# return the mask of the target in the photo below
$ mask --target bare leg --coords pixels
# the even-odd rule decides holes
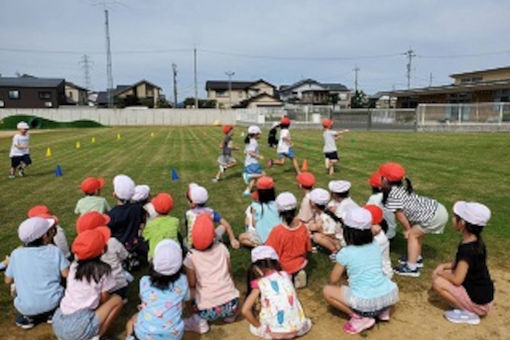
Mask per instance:
[[[126,335],[128,336],[132,334],[134,330],[134,325],[136,322],[136,318],[137,320],[138,313],[135,313],[128,321],[126,325]]]
[[[314,233],[312,237],[314,242],[326,248],[331,252],[333,253],[337,251],[338,249],[337,244],[329,237],[321,233]]]
[[[108,329],[120,312],[122,307],[122,298],[117,295],[113,295],[95,311],[95,313],[99,321],[100,326],[99,335],[104,335]]]
[[[455,306],[460,309],[463,309],[463,307],[454,296],[450,294],[448,290],[448,286],[452,284],[442,277],[436,275],[435,278],[433,275],[432,285],[433,289],[444,299],[450,303],[451,305]]]
[[[284,157],[281,158],[277,160],[273,160],[273,165],[278,165],[283,166],[285,163],[286,158]]]
[[[325,299],[329,304],[345,313],[349,316],[352,316],[354,313],[345,301],[344,294],[342,287],[331,285],[326,285],[323,289],[323,294]]]
[[[422,240],[425,235],[425,234],[418,229],[419,228],[413,226],[410,231],[408,239],[408,262],[412,264],[416,264],[419,256],[420,256],[421,252],[421,246]]]
[[[252,241],[249,233],[243,233],[239,235],[239,242],[243,245],[247,247],[253,248],[257,246],[258,245],[253,242]]]
[[[301,170],[300,170],[297,158],[293,158],[292,160],[296,173],[299,174],[301,173]]]

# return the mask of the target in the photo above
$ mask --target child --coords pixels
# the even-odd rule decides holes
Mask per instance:
[[[232,248],[237,249],[240,247],[240,243],[236,238],[231,226],[219,213],[211,208],[205,207],[208,199],[208,193],[206,189],[194,183],[190,183],[187,194],[187,199],[189,204],[190,210],[187,211],[185,215],[186,239],[187,245],[191,245],[191,237],[195,222],[198,216],[205,213],[211,217],[214,223],[218,223],[219,225],[215,231],[217,240],[221,240],[225,232],[227,233]]]
[[[53,238],[53,243],[61,250],[63,254],[66,259],[71,259],[71,254],[65,232],[63,228],[58,224],[58,217],[54,216],[46,205],[38,205],[33,207],[28,211],[27,215],[29,218],[34,217],[40,217],[54,220],[55,224],[56,232]]]
[[[243,173],[243,178],[247,186],[247,187],[243,193],[243,196],[249,196],[252,188],[254,184],[257,179],[264,175],[264,173],[260,165],[259,160],[263,160],[265,158],[259,154],[259,149],[257,140],[260,138],[261,131],[258,126],[250,126],[248,129],[248,134],[245,139],[245,151],[244,149],[245,159]]]
[[[410,180],[405,177],[406,185],[404,188],[403,181],[405,174],[405,170],[399,163],[387,163],[378,168],[382,178],[383,202],[384,206],[395,214],[396,218],[404,228],[404,235],[407,240],[407,256],[403,256],[398,260],[401,265],[394,269],[396,274],[405,276],[420,277],[420,268],[423,267],[423,259],[421,256],[421,245],[423,237],[428,233],[439,234],[443,232],[448,219],[448,213],[445,207],[437,201],[426,197],[420,196],[413,192],[413,188]]]
[[[105,252],[101,256],[101,260],[111,267],[111,276],[115,284],[109,291],[112,294],[116,294],[125,299],[127,294],[129,273],[124,270],[122,264],[128,258],[129,254],[123,245],[114,237],[110,237],[107,242],[107,247]],[[106,226],[110,220],[109,216],[95,211],[91,211],[79,217],[76,222],[76,228],[78,235],[84,231]]]
[[[274,165],[278,165],[283,166],[285,163],[285,159],[288,158],[292,161],[295,170],[298,175],[301,171],[299,167],[298,161],[294,153],[293,145],[290,134],[289,129],[291,122],[290,118],[286,117],[282,117],[280,121],[280,129],[281,127],[280,135],[280,139],[278,143],[277,151],[279,160],[275,161],[271,159],[268,162],[268,166],[271,167]]]
[[[377,171],[369,178],[368,182],[372,189],[372,194],[369,198],[366,204],[371,205],[371,204],[379,206],[383,210],[384,214],[384,219],[387,223],[388,229],[385,233],[388,239],[392,239],[396,234],[396,225],[395,216],[392,211],[388,209],[382,204],[383,196],[382,189],[381,176]]]
[[[304,269],[308,262],[306,253],[311,251],[311,243],[308,230],[296,215],[296,208],[297,202],[295,196],[289,192],[285,192],[278,195],[276,199],[276,204],[282,220],[282,223],[274,228],[271,232],[265,244],[271,247],[277,252],[282,268],[292,277],[295,288],[302,288],[306,286],[307,282],[307,275]]]
[[[290,339],[298,336],[302,336],[309,332],[312,326],[311,320],[306,318],[289,275],[279,267],[278,256],[274,249],[268,246],[258,246],[251,251],[251,266],[248,272],[247,297],[242,307],[242,314],[250,324],[250,331],[252,335],[267,339]],[[258,300],[261,307],[258,318],[254,316],[253,310]]]
[[[221,318],[228,323],[234,322],[238,314],[239,304],[239,292],[233,283],[230,255],[226,247],[221,242],[215,242],[215,232],[213,222],[209,214],[202,214],[197,217],[192,233],[192,248],[184,260],[184,264],[196,314],[184,320],[186,330],[193,331],[201,334],[206,333],[209,329],[208,321],[213,322]]]
[[[271,127],[268,134],[268,146],[271,148],[273,148],[278,145],[278,140],[276,136],[277,134],[277,130],[280,126],[279,122],[274,122]]]
[[[234,127],[230,125],[225,125],[222,130],[225,135],[223,142],[219,145],[222,150],[222,154],[218,157],[219,170],[212,182],[218,182],[225,171],[225,170],[233,167],[237,164],[236,160],[232,156],[232,150],[239,150],[239,148],[233,146],[232,137],[234,133]]]
[[[150,200],[151,196],[150,191],[150,187],[147,185],[136,185],[135,188],[134,194],[132,198],[133,203],[137,204],[142,208],[143,223],[144,225],[149,221],[155,218],[159,214],[155,210],[153,205]]]
[[[336,217],[342,218],[346,213],[349,210],[356,207],[359,207],[350,196],[350,192],[351,184],[349,181],[341,180],[334,181],[330,181],[328,185],[329,190],[332,196],[332,200],[328,205],[329,210],[335,213]]]
[[[362,207],[371,212],[372,218],[372,226],[371,228],[374,239],[380,247],[381,251],[383,270],[384,275],[391,279],[393,276],[393,271],[391,263],[390,252],[390,244],[388,239],[386,236],[386,232],[388,229],[386,222],[383,218],[383,210],[379,206],[375,205],[366,205]]]
[[[334,123],[334,121],[328,118],[322,121],[322,125],[324,129],[323,132],[324,145],[323,150],[325,157],[325,164],[328,171],[329,176],[332,176],[334,173],[334,166],[339,160],[337,150],[336,141],[342,133],[348,132],[350,130],[335,131],[331,130]]]
[[[104,335],[122,309],[122,299],[118,296],[107,293],[116,285],[111,275],[111,267],[99,259],[104,252],[108,241],[111,235],[110,230],[104,226],[93,229],[84,231],[77,236],[72,245],[72,250],[75,255],[75,260],[70,267],[65,294],[53,318],[53,329],[56,336],[62,340],[85,340]]]
[[[257,182],[257,191],[258,197],[257,201],[253,202],[250,207],[250,215],[252,216],[252,220],[247,222],[248,226],[250,223],[254,226],[253,230],[249,230],[239,236],[240,243],[248,247],[255,247],[265,243],[272,229],[277,225],[281,223],[281,219],[278,212],[275,202],[275,197],[274,182],[272,178],[268,176],[262,176]]]
[[[24,246],[14,250],[10,256],[5,274],[5,284],[15,284],[16,294],[13,305],[20,314],[16,319],[16,325],[24,329],[29,329],[34,327],[37,322],[51,322],[54,310],[58,307],[59,302],[63,295],[64,289],[61,285],[61,279],[67,277],[69,269],[69,263],[60,250],[51,243],[56,231],[54,220],[40,217],[32,217],[19,224],[18,235]]]
[[[80,199],[77,203],[75,209],[75,214],[80,215],[90,211],[97,211],[103,214],[110,210],[110,207],[108,203],[105,198],[100,196],[101,190],[105,184],[105,178],[100,178],[88,177],[83,180],[80,187],[82,192],[87,196]]]
[[[26,122],[22,121],[17,124],[18,133],[13,136],[12,143],[9,156],[11,159],[11,166],[9,178],[14,180],[15,176],[15,171],[18,170],[18,173],[21,177],[25,176],[25,168],[32,163],[29,152],[29,143],[30,137],[28,133],[29,126]]]
[[[189,292],[188,283],[182,269],[182,249],[175,241],[166,239],[158,243],[155,249],[153,260],[149,268],[149,274],[141,278],[139,286],[141,302],[139,312],[132,316],[126,326],[127,340],[133,340],[137,339],[144,340],[148,339],[159,340],[178,340],[182,338],[184,330],[184,323],[182,319],[182,303],[189,298]]]
[[[326,207],[330,199],[330,194],[326,189],[316,188],[310,194],[310,205],[314,213],[315,219],[310,225],[310,230],[312,233],[312,240],[316,243],[330,251],[330,260],[335,261],[337,252],[339,251],[341,247],[345,246],[345,242],[343,238],[343,232],[340,219]]]
[[[371,229],[372,219],[370,212],[362,208],[358,207],[349,210],[344,218],[344,236],[347,246],[341,249],[337,255],[337,262],[330,275],[330,283],[323,290],[324,297],[329,304],[349,315],[350,319],[343,327],[344,331],[350,334],[356,334],[374,326],[376,317],[382,321],[389,321],[390,315],[390,309],[398,300],[398,286],[383,274],[381,252],[378,245],[374,242]],[[349,285],[339,287],[338,283],[346,270]]]
[[[151,202],[153,204],[154,208],[158,214],[156,218],[148,222],[143,231],[142,236],[149,244],[149,250],[148,257],[149,261],[153,258],[154,252],[157,244],[164,239],[171,239],[178,242],[179,219],[169,216],[174,204],[172,196],[166,193],[160,193],[154,197]]]
[[[456,323],[478,324],[481,316],[485,316],[492,308],[494,296],[494,286],[486,262],[487,250],[480,234],[490,219],[491,215],[490,209],[481,203],[459,201],[454,204],[452,221],[454,229],[462,234],[462,240],[458,247],[455,261],[441,264],[434,270],[432,282],[434,290],[451,305],[457,309],[445,312],[444,317],[451,322]]]
[[[314,185],[316,181],[314,175],[309,172],[301,172],[296,178],[299,186],[302,190],[304,194],[300,207],[298,215],[299,219],[303,223],[309,228],[311,223],[314,221],[314,215],[310,203],[309,197]]]

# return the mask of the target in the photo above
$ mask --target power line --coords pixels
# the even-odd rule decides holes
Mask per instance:
[[[407,88],[410,89],[411,87],[411,80],[412,62],[412,58],[417,56],[411,48],[406,52],[404,53],[408,58],[408,62],[406,66],[407,72]]]
[[[108,10],[106,9],[104,10],[105,16],[105,25],[106,47],[106,52],[107,66],[106,70],[107,74],[107,90],[108,106],[109,108],[113,107],[113,84],[112,61],[110,39],[109,25]]]
[[[90,70],[92,66],[93,62],[89,59],[88,55],[84,54],[81,59],[79,63],[82,65],[82,68],[84,72],[84,81],[85,87],[89,90],[91,90],[92,86],[91,85]]]
[[[198,87],[197,82],[198,84],[197,67],[197,50],[195,47],[193,51],[194,53],[194,90],[195,104],[195,108],[198,109],[199,109],[198,100]]]
[[[355,77],[355,92],[359,91],[358,90],[358,73],[360,70],[360,69],[357,65],[354,69]]]
[[[174,63],[172,63],[173,82],[174,103],[174,107],[177,108],[178,101],[177,98],[177,65]]]
[[[235,72],[229,71],[224,73],[228,76],[228,81],[229,99],[229,109],[233,108],[232,107],[232,76],[235,75]]]

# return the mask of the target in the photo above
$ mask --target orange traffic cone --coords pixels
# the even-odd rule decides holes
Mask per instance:
[[[308,163],[306,159],[304,159],[302,163],[302,166],[301,171],[306,172],[304,171],[308,171]]]

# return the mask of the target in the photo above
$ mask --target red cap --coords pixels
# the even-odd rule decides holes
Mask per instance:
[[[107,214],[102,214],[96,211],[91,211],[82,215],[77,219],[76,224],[76,229],[78,234],[87,230],[94,229],[98,227],[105,226],[110,222],[110,218]]]
[[[225,135],[226,134],[233,129],[233,126],[231,125],[224,125],[222,129],[222,131]]]
[[[400,181],[405,175],[405,170],[400,164],[396,163],[389,162],[384,164],[379,167],[379,172],[381,176],[387,178],[390,182],[396,181]]]
[[[55,220],[55,223],[58,223],[58,218],[52,214],[49,208],[45,205],[37,205],[33,207],[28,210],[27,215],[29,218],[36,217],[40,217],[48,219],[50,219],[50,218]]]
[[[296,178],[297,181],[301,186],[306,187],[313,187],[316,181],[314,176],[312,173],[308,172],[301,172]]]
[[[151,201],[156,211],[157,212],[161,214],[167,214],[172,210],[174,202],[172,197],[170,194],[162,192],[163,193],[158,193]]]
[[[280,121],[280,124],[286,126],[290,125],[291,123],[291,121],[289,117],[282,117]]]
[[[215,236],[214,224],[210,215],[206,213],[201,213],[196,219],[192,231],[192,239],[193,247],[198,250],[203,250],[207,248],[211,245],[214,240]]]
[[[261,176],[257,181],[257,186],[256,184],[257,189],[262,190],[264,190],[274,188],[274,181],[271,177],[267,176]]]
[[[367,204],[369,205],[364,205],[363,208],[367,210],[371,213],[372,217],[372,224],[375,225],[380,223],[383,219],[383,211],[379,206],[371,204]]]
[[[72,250],[78,260],[83,260],[95,258],[100,256],[103,252],[108,241],[111,236],[110,228],[106,227],[98,227],[91,230],[86,230],[79,234],[75,239],[72,244]]]
[[[334,122],[334,121],[328,118],[327,118],[322,121],[322,126],[325,128],[331,128],[333,126]]]
[[[105,184],[105,179],[103,178],[87,177],[89,178],[84,179],[81,184],[81,189],[84,193],[88,194],[92,194],[97,190],[103,188]]]
[[[368,180],[369,185],[372,187],[380,188],[382,186],[381,179],[381,174],[378,172],[377,172],[373,174]]]

